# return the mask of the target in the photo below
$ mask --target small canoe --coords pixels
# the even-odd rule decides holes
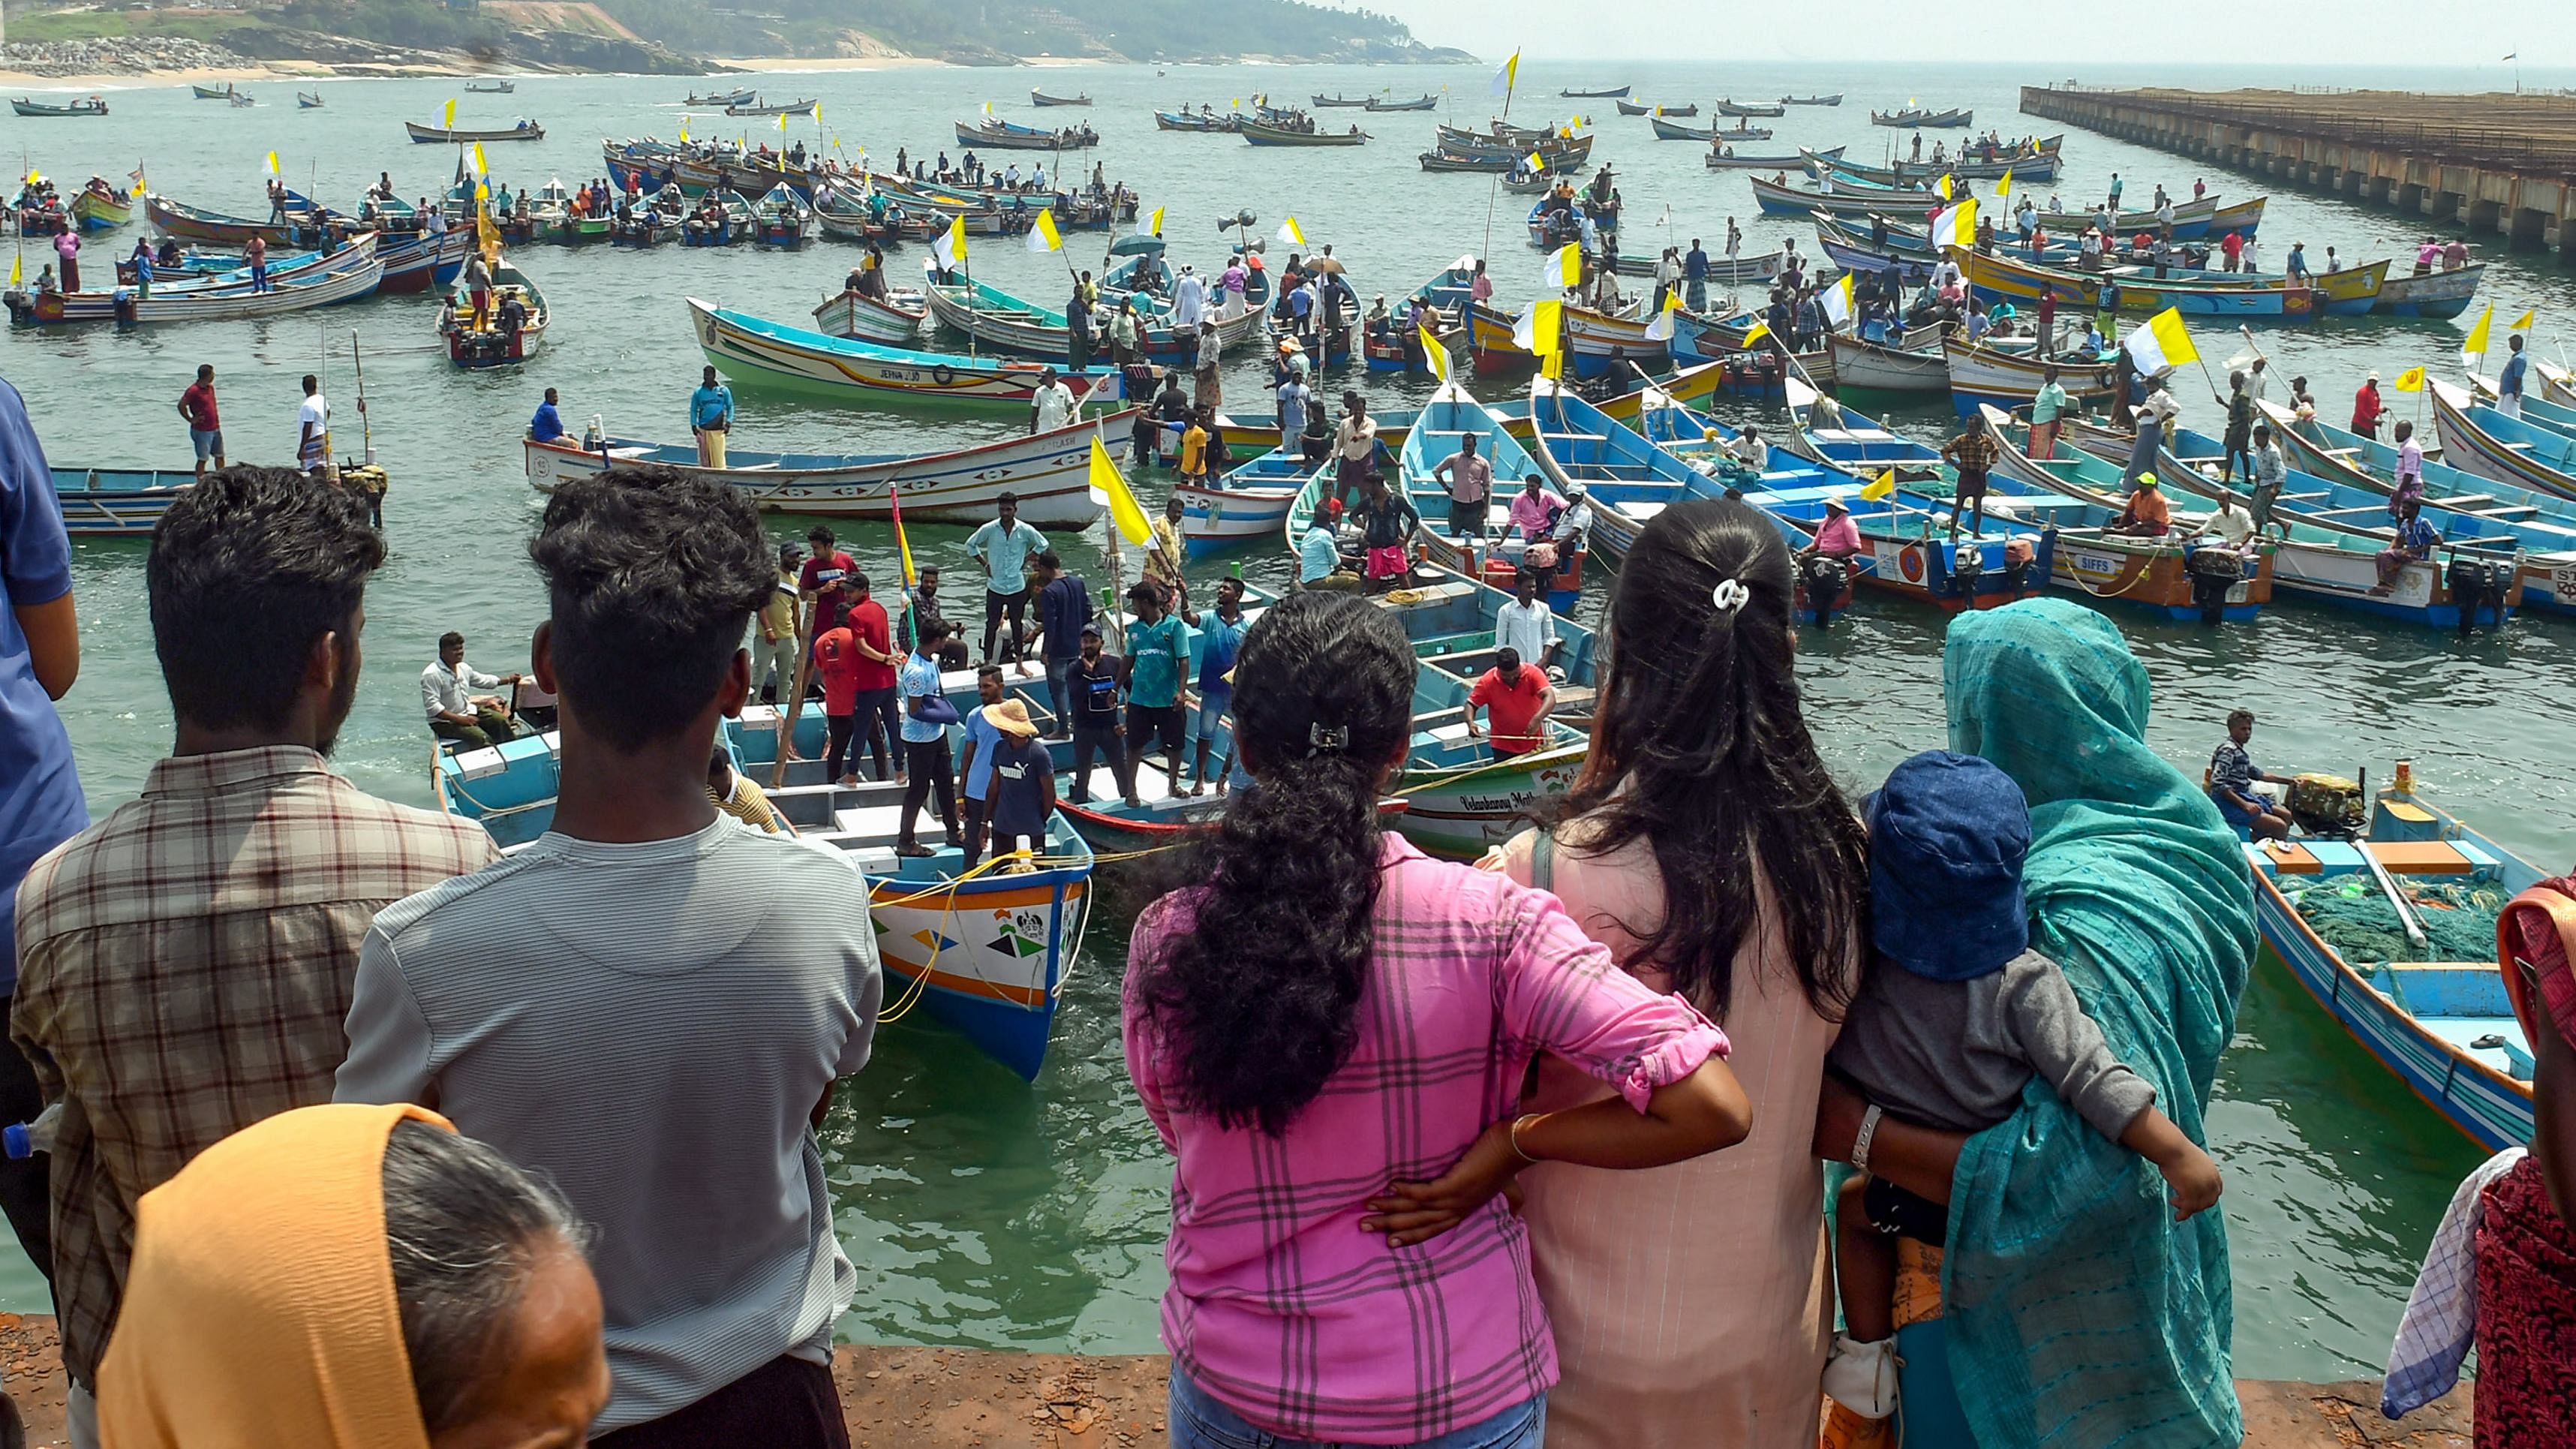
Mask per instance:
[[[1840,92],[1829,96],[1812,96],[1806,97],[1784,96],[1779,98],[1782,105],[1837,107],[1842,103],[1843,96]]]
[[[534,121],[522,121],[508,129],[456,129],[428,126],[406,120],[405,128],[413,142],[422,144],[518,141],[541,141],[545,135],[544,128]]]
[[[1632,85],[1622,85],[1614,88],[1598,89],[1562,89],[1559,94],[1564,98],[1605,98],[1612,99],[1623,98],[1629,95],[1632,89]]]
[[[1158,130],[1203,133],[1231,133],[1238,129],[1240,119],[1237,115],[1196,114],[1185,112],[1166,112],[1157,110],[1155,114]]]
[[[109,113],[107,103],[97,95],[59,105],[35,102],[26,98],[16,98],[10,101],[14,114],[24,117],[50,117],[103,116]]]
[[[248,93],[238,92],[228,97],[228,104],[234,108],[249,108],[257,105],[255,99]]]
[[[1620,114],[1629,116],[1660,115],[1678,118],[1696,118],[1700,111],[1696,103],[1684,105],[1659,105],[1622,99],[1616,103]]]
[[[811,112],[818,103],[817,97],[783,103],[762,104],[756,99],[751,103],[725,107],[725,114],[734,117],[792,115]]]
[[[51,471],[65,531],[72,536],[148,538],[164,511],[196,481],[192,471],[109,468],[84,468],[55,465]]]
[[[982,405],[1026,417],[1046,364],[1024,359],[938,353],[887,347],[853,338],[840,338],[743,314],[693,297],[687,300],[697,341],[706,358],[739,384],[756,384],[852,404],[879,404],[897,400]],[[1068,385],[1097,404],[1120,396],[1119,376],[1114,368],[1093,367],[1076,374],[1058,367]]]
[[[1775,118],[1785,116],[1786,102],[1758,103],[1737,103],[1728,98],[1715,103],[1718,115],[1733,117]]]
[[[203,85],[192,85],[191,89],[195,99],[229,100],[236,92],[231,82],[221,87],[210,87]]]
[[[1373,98],[1365,96],[1356,98],[1337,94],[1329,97],[1318,93],[1310,96],[1312,106],[1316,108],[1358,108],[1368,106]]]
[[[2398,786],[2375,797],[2360,840],[2307,839],[2245,846],[2255,879],[2257,924],[2263,939],[2309,996],[2375,1059],[2451,1125],[2488,1151],[2529,1143],[2533,1132],[2532,1049],[2512,1009],[2498,962],[2488,955],[2447,961],[2430,938],[2401,961],[2371,960],[2329,919],[2321,927],[2314,904],[2354,897],[2385,903],[2390,890],[2405,895],[2419,918],[2434,913],[2411,904],[2421,896],[2448,907],[2465,892],[2503,902],[2540,881],[2544,873],[2441,809],[2413,787],[2402,766]],[[2401,929],[2372,937],[2410,942]],[[2452,954],[2467,957],[2464,941]]]
[[[1248,143],[1257,146],[1337,147],[1362,145],[1372,138],[1354,126],[1345,131],[1326,130],[1309,121],[1304,128],[1274,125],[1247,118],[1238,125],[1239,132]]]
[[[1085,149],[1098,146],[1099,136],[1088,125],[1052,130],[1024,126],[997,118],[989,118],[979,123],[960,121],[953,123],[959,145],[991,149],[1051,151]]]
[[[468,81],[463,88],[465,92],[477,94],[509,94],[515,92],[515,81],[508,79],[497,79],[489,81]]]
[[[701,95],[692,93],[683,103],[690,106],[723,107],[753,103],[757,98],[755,90],[746,88],[728,92]]]
[[[1173,492],[1183,503],[1182,534],[1187,555],[1195,558],[1240,545],[1278,537],[1292,505],[1316,474],[1318,467],[1290,448],[1276,447],[1202,485],[1179,482]]]
[[[891,291],[884,297],[870,297],[851,287],[819,304],[813,311],[818,328],[829,336],[859,339],[894,346],[909,346],[916,341],[927,315],[927,302],[918,290]]]
[[[319,95],[297,92],[296,97],[297,104],[299,109],[315,109],[324,108],[325,104],[324,99]]]
[[[1069,97],[1053,96],[1033,88],[1031,92],[1031,102],[1036,107],[1090,107],[1093,103],[1087,92]]]
[[[471,300],[460,282],[448,299],[455,314],[454,326],[443,337],[451,362],[460,368],[475,370],[519,364],[536,353],[546,330],[549,312],[542,294],[521,270],[505,260],[492,267],[492,295],[485,327],[477,330],[471,326]],[[509,303],[519,304],[515,314]]]
[[[1938,111],[1917,108],[1886,112],[1871,111],[1871,123],[1875,126],[1901,128],[1965,128],[1973,124],[1973,110],[1955,109]]]
[[[1369,98],[1364,109],[1374,113],[1395,113],[1426,112],[1436,110],[1439,104],[1439,96],[1432,94],[1426,94],[1417,98],[1399,101],[1388,98]]]
[[[107,230],[126,224],[132,219],[134,198],[131,193],[118,190],[100,178],[92,178],[89,183],[71,197],[67,210],[83,231]]]
[[[1524,445],[1509,433],[1494,412],[1474,400],[1456,381],[1444,382],[1408,429],[1399,460],[1400,485],[1425,522],[1418,540],[1430,561],[1508,593],[1515,588],[1525,547],[1517,532],[1503,525],[1510,482],[1540,471]],[[1439,463],[1457,451],[1461,436],[1476,435],[1481,453],[1491,462],[1496,483],[1487,523],[1501,533],[1466,541],[1451,536],[1446,527],[1447,499],[1444,487],[1432,476]],[[1558,560],[1542,591],[1560,615],[1570,612],[1580,592],[1587,549],[1577,546]],[[1291,515],[1292,538],[1303,537],[1299,509],[1311,518],[1313,501],[1303,497]],[[1328,489],[1333,481],[1326,474],[1318,482]]]
[[[790,188],[782,184],[773,188],[751,207],[752,241],[761,248],[792,250],[802,248],[809,234],[814,211]]]

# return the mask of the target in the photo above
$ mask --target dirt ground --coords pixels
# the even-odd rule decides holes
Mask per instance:
[[[1165,1360],[1158,1356],[1083,1357],[891,1346],[843,1346],[834,1370],[856,1449],[1133,1449],[1165,1442]],[[2249,1449],[2471,1449],[2471,1398],[2467,1387],[2396,1424],[2380,1416],[2376,1383],[2314,1384],[2240,1380]],[[0,1314],[0,1372],[28,1425],[30,1446],[63,1446],[65,1390],[52,1318]]]

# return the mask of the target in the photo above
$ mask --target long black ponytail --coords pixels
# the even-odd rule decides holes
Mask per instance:
[[[1767,872],[1799,986],[1819,1014],[1838,1019],[1854,991],[1867,897],[1866,834],[1823,765],[1804,721],[1794,671],[1792,564],[1778,533],[1756,509],[1728,499],[1677,502],[1649,521],[1621,566],[1608,634],[1607,669],[1586,768],[1572,789],[1542,810],[1546,822],[1583,821],[1572,841],[1587,853],[1606,854],[1639,839],[1651,846],[1663,885],[1663,917],[1650,931],[1628,928],[1645,958],[1671,972],[1676,990],[1722,1021],[1732,1000],[1734,956],[1761,911],[1756,872]]]
[[[1356,1008],[1365,989],[1380,880],[1379,790],[1410,737],[1415,658],[1400,625],[1382,609],[1353,595],[1297,593],[1266,610],[1249,628],[1238,656],[1233,738],[1256,783],[1233,797],[1220,823],[1183,853],[1172,881],[1197,888],[1191,926],[1162,938],[1138,979],[1139,1002],[1167,1044],[1174,1105],[1214,1117],[1221,1125],[1279,1135],[1349,1057],[1357,1040]]]

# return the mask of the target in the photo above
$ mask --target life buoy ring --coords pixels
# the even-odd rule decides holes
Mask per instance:
[[[942,388],[953,384],[955,374],[952,368],[944,363],[933,366],[931,376],[934,383]]]
[[[1900,549],[1899,562],[1903,577],[1910,583],[1919,583],[1923,580],[1924,562],[1920,546],[1908,545]]]

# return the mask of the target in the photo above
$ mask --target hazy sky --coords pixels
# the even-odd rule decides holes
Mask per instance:
[[[2327,5],[2249,5],[2240,0],[2164,0],[2144,8],[2108,4],[2038,7],[2012,3],[1947,5],[1917,0],[1861,0],[1713,5],[1654,0],[1364,0],[1365,8],[1396,15],[1423,40],[1498,58],[1519,46],[1526,60],[1643,58],[1829,62],[1833,60],[2038,63],[2058,72],[2087,63],[2293,62],[2309,65],[2498,66],[2506,83],[2511,71],[2498,58],[2519,49],[2527,70],[2576,63],[2576,25],[2565,0],[2339,0]]]

